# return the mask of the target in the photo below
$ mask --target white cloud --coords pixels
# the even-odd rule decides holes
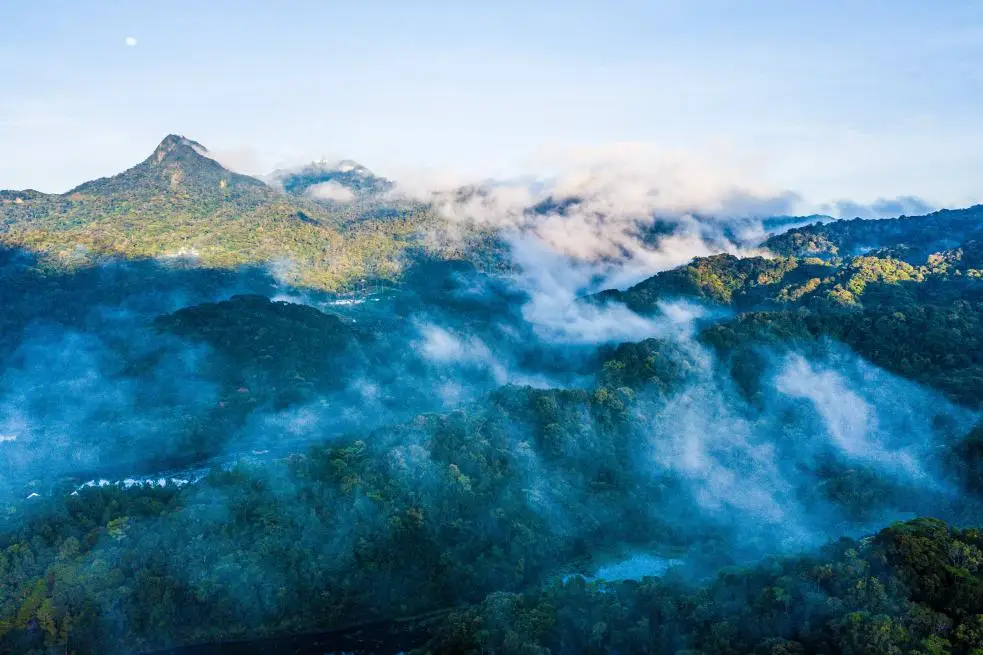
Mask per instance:
[[[351,190],[336,182],[331,181],[327,181],[311,186],[308,190],[308,194],[315,198],[343,202],[351,201],[356,196]]]
[[[261,153],[255,149],[247,146],[220,148],[202,153],[218,162],[224,167],[234,172],[249,175],[260,175],[265,172],[263,157]]]
[[[581,274],[585,281],[597,274],[609,279],[608,286],[619,286],[689,261],[692,257],[724,252],[747,255],[766,233],[759,218],[795,213],[802,201],[796,193],[760,182],[757,162],[720,147],[701,155],[662,148],[646,143],[628,142],[597,148],[566,149],[549,152],[532,163],[550,176],[521,176],[507,181],[481,182],[448,188],[446,179],[433,178],[429,194],[417,180],[408,188],[400,182],[396,190],[432,201],[448,224],[436,238],[454,239],[456,234],[469,234],[463,227],[474,225],[497,230],[542,244],[542,250],[567,257],[577,263],[590,265]]]
[[[132,47],[136,46],[138,42],[136,38],[131,36],[127,36],[125,40],[125,45],[131,47]]]
[[[482,340],[475,337],[462,337],[454,334],[447,330],[435,325],[423,325],[420,330],[423,338],[418,346],[422,354],[429,360],[446,364],[451,363],[464,363],[489,370],[498,384],[505,384],[509,378],[508,372]]]
[[[869,204],[860,203],[850,200],[839,200],[820,207],[821,211],[835,216],[839,218],[849,219],[858,217],[865,219],[876,219],[897,217],[902,215],[913,216],[928,214],[935,210],[935,206],[918,197],[909,195],[891,199],[885,198],[880,198]]]
[[[615,343],[640,340],[652,337],[687,340],[694,329],[694,321],[705,316],[708,312],[703,307],[684,303],[660,305],[661,315],[656,319],[640,316],[623,305],[615,303],[602,306],[577,301],[583,290],[591,289],[599,279],[605,279],[601,286],[607,286],[613,277],[603,268],[588,264],[579,264],[560,254],[550,251],[539,239],[526,237],[512,239],[512,256],[519,269],[515,279],[516,284],[529,294],[529,300],[522,310],[523,316],[541,338],[554,342],[577,344]]]

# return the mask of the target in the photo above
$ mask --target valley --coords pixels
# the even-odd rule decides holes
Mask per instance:
[[[371,652],[612,652],[624,650],[730,652],[808,652],[881,630],[906,647],[930,648],[940,621],[960,654],[975,648],[974,608],[983,606],[979,530],[982,524],[983,287],[977,242],[980,207],[878,221],[779,216],[761,219],[666,215],[615,222],[610,253],[572,255],[555,248],[556,224],[581,221],[583,200],[553,201],[515,211],[503,225],[460,219],[477,197],[467,192],[453,211],[389,196],[394,186],[349,163],[343,172],[321,163],[265,181],[230,173],[189,138],[169,136],[146,161],[117,176],[87,183],[62,196],[5,191],[0,209],[0,273],[4,292],[0,368],[0,645],[13,652],[191,653],[328,646]]]

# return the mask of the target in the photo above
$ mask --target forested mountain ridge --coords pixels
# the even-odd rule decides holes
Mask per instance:
[[[476,221],[467,211],[488,212],[477,200],[500,191],[495,182],[431,194],[427,200],[390,194],[395,184],[352,161],[316,162],[296,168],[277,170],[262,180],[228,171],[202,145],[186,137],[169,134],[146,160],[119,174],[84,183],[62,194],[46,194],[31,190],[0,190],[0,244],[41,254],[45,265],[66,270],[116,258],[178,258],[212,268],[275,263],[282,277],[291,283],[329,291],[350,291],[371,282],[393,282],[418,253],[446,258],[464,258],[492,269],[509,265],[504,235],[517,227],[515,216],[502,223]],[[783,229],[816,217],[779,216],[735,221],[696,217],[697,222],[706,220],[714,226],[704,236],[714,245],[741,241],[746,228]],[[576,194],[543,199],[524,209],[525,217],[565,218],[569,212],[591,211]],[[679,228],[678,217],[670,219],[653,215],[637,236],[650,248]],[[464,213],[448,219],[446,203],[451,214]]]
[[[372,196],[384,193],[392,189],[395,185],[390,180],[377,176],[363,166],[352,161],[344,160],[332,164],[324,160],[320,160],[301,167],[287,170],[281,169],[273,172],[269,177],[272,182],[282,187],[285,192],[294,195],[307,195],[328,200],[344,201],[361,196]]]
[[[154,320],[152,333],[177,335],[215,349],[215,374],[200,365],[193,374],[221,385],[204,397],[210,419],[188,434],[225,443],[255,416],[268,417],[251,428],[266,449],[296,430],[315,445],[287,450],[271,461],[213,468],[194,484],[81,485],[84,479],[62,482],[58,493],[8,514],[0,538],[0,647],[19,653],[49,653],[67,644],[77,652],[125,653],[340,627],[440,610],[448,613],[424,629],[431,641],[405,644],[421,653],[675,652],[863,652],[871,642],[882,652],[970,654],[978,647],[979,533],[926,520],[892,527],[871,540],[842,540],[818,554],[768,559],[759,566],[706,573],[756,557],[759,546],[742,540],[742,510],[702,524],[688,518],[709,510],[687,495],[686,469],[660,471],[651,458],[651,444],[670,443],[691,418],[677,416],[672,405],[697,389],[696,404],[734,410],[706,429],[732,449],[768,382],[768,371],[750,366],[735,372],[749,386],[749,408],[704,377],[714,375],[691,345],[658,338],[606,347],[583,363],[597,375],[587,387],[535,389],[507,384],[452,411],[422,413],[368,430],[361,419],[342,435],[323,424],[340,406],[331,389],[367,371],[361,324],[372,339],[391,330],[386,320],[353,322],[304,306],[243,295],[180,309]],[[886,506],[893,512],[923,514],[954,501],[937,489],[907,488],[910,483],[860,464],[795,454],[820,429],[795,402],[754,419],[760,430],[779,430],[771,457],[792,467],[801,486],[782,490],[804,504],[805,514],[830,514],[835,524],[862,525]],[[504,308],[522,297],[468,294],[491,283],[470,267],[439,262],[419,272],[418,290],[406,310],[428,303],[475,328],[505,320]],[[944,403],[935,402],[938,445],[922,454],[925,467],[948,466],[949,480],[981,480],[979,437],[964,439]],[[685,552],[688,563],[667,578],[591,581],[560,574],[588,572],[615,554],[657,547],[668,554]],[[700,338],[719,348],[726,369],[755,343],[726,322],[707,327]],[[441,377],[424,377],[412,365],[394,372],[418,378],[425,394],[440,387]],[[788,344],[779,322],[760,312],[763,323],[779,332],[776,342]],[[888,395],[910,393],[890,380],[874,379],[873,387],[888,383]],[[781,534],[790,528],[783,522],[768,528]]]
[[[289,259],[294,267],[283,274],[297,284],[332,290],[345,289],[372,278],[391,279],[404,267],[406,249],[418,246],[427,225],[435,219],[423,205],[394,205],[383,220],[361,220],[360,216],[372,217],[378,210],[355,203],[322,203],[303,193],[287,194],[255,178],[230,172],[213,159],[202,145],[183,137],[169,134],[145,161],[115,176],[87,182],[60,196],[28,191],[0,191],[0,244],[28,249],[43,254],[48,265],[69,269],[111,257],[142,258],[184,257],[208,266],[230,267]]]
[[[505,273],[473,264],[479,252],[456,253],[427,246],[419,236],[436,218],[424,204],[380,202],[377,191],[336,174],[371,179],[362,169],[310,168],[278,188],[226,170],[193,141],[169,136],[151,158],[121,175],[88,183],[62,196],[3,191],[0,266],[5,302],[0,337],[0,653],[131,653],[374,624],[394,628],[429,617],[399,649],[421,653],[948,653],[977,655],[983,606],[979,525],[983,525],[983,294],[983,258],[969,209],[950,239],[939,234],[939,216],[792,228],[790,235],[821,235],[832,247],[754,257],[712,255],[655,275],[628,289],[569,303],[562,282],[623,264],[616,247],[608,260],[571,262],[534,249]],[[752,222],[707,219],[695,229],[705,253],[736,239]],[[579,219],[577,202],[554,200],[522,212],[522,221]],[[677,223],[654,220],[641,238],[652,253],[678,242]],[[286,252],[299,268],[288,280],[269,271],[268,260]],[[362,275],[390,282],[356,294],[337,295]],[[355,198],[307,193],[319,184],[344,182]],[[372,235],[381,253],[348,254]],[[195,250],[191,266],[161,256]],[[90,244],[99,233],[113,237],[99,249]]]
[[[827,547],[817,556],[771,560],[757,567],[723,573],[706,586],[693,588],[672,577],[590,584],[578,579],[526,594],[494,594],[477,606],[451,614],[437,632],[429,652],[564,653],[753,653],[757,655],[790,655],[810,653],[879,654],[977,654],[983,647],[983,561],[983,534],[979,529],[955,530],[936,520],[923,519],[893,526],[859,541],[844,539]]]
[[[961,210],[946,210],[923,216],[873,220],[854,219],[812,224],[768,237],[761,245],[771,255],[738,258],[730,253],[696,258],[689,264],[654,275],[625,290],[600,292],[594,300],[623,302],[636,311],[652,312],[659,301],[682,296],[741,310],[804,307],[833,310],[874,304],[883,305],[912,300],[932,302],[940,297],[975,296],[983,268],[983,205]]]
[[[834,258],[849,258],[870,250],[888,249],[900,246],[905,247],[906,259],[919,260],[936,251],[949,249],[960,243],[980,238],[983,233],[983,205],[977,205],[964,209],[944,209],[927,215],[877,220],[855,219],[813,224],[770,237],[762,245],[774,253],[787,256]]]
[[[979,206],[967,209],[893,219],[840,221],[797,228],[765,240],[764,245],[781,251],[790,248],[793,254],[739,258],[728,254],[697,258],[685,266],[659,273],[623,291],[606,291],[589,298],[594,303],[619,302],[642,314],[659,314],[661,304],[684,298],[736,313],[731,319],[717,322],[702,337],[732,359],[755,343],[794,347],[828,338],[847,345],[863,356],[892,371],[939,388],[961,401],[976,405],[983,403],[983,350],[976,336],[983,316],[983,242],[977,238],[983,226]],[[848,255],[865,243],[864,254]]]

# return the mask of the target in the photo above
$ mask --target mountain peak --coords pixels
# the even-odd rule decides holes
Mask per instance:
[[[283,189],[286,193],[296,195],[307,195],[322,199],[335,200],[343,199],[350,200],[360,196],[369,196],[385,192],[392,188],[393,184],[390,180],[377,176],[364,166],[352,160],[342,160],[334,161],[323,159],[299,167],[274,171],[269,177],[270,182]]]
[[[229,171],[209,155],[208,149],[198,142],[176,134],[169,134],[163,139],[150,156],[135,166],[117,175],[88,182],[68,192],[69,195],[80,194],[125,194],[136,193],[145,195],[165,191],[186,193],[193,192],[205,192],[212,195],[221,195],[234,188],[253,187],[260,188],[265,186],[261,181]]]
[[[353,172],[362,175],[372,175],[371,171],[355,161],[346,159],[332,162],[324,158],[319,161],[312,165],[323,170],[329,170],[344,173],[349,173]]]
[[[147,162],[153,165],[162,165],[167,160],[179,160],[189,158],[205,158],[214,161],[208,154],[208,150],[202,144],[180,135],[169,134],[159,144]]]

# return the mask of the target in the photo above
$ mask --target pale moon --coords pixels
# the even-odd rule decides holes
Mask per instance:
[[[126,37],[125,42],[126,45],[132,47],[137,45],[137,40],[135,37],[129,36],[130,37]]]

